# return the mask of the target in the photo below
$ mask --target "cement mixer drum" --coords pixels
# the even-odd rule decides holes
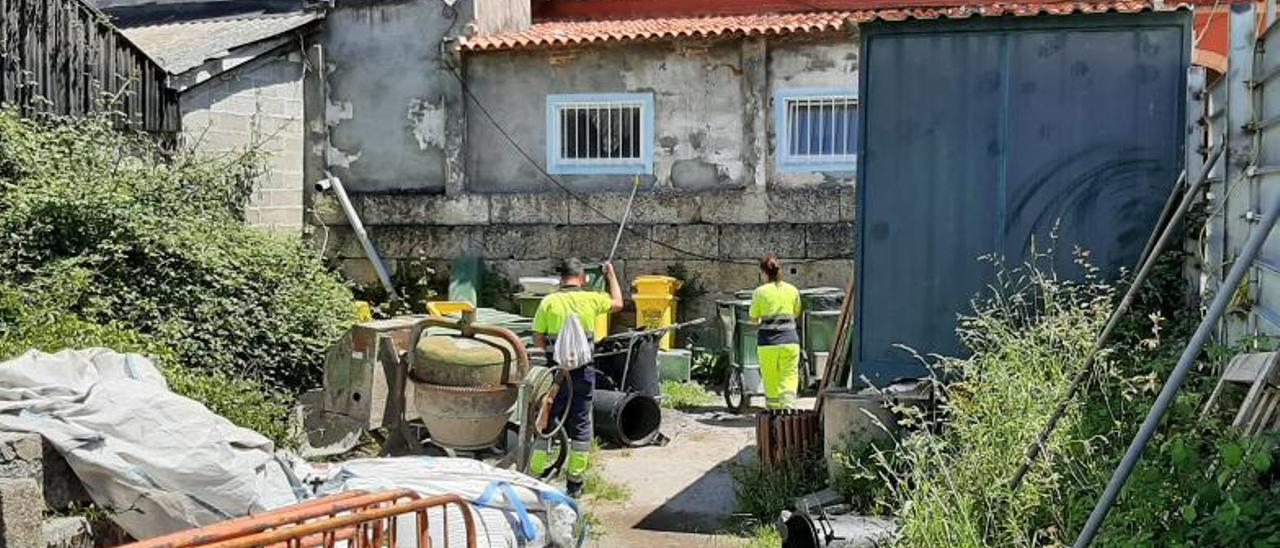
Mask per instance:
[[[518,395],[517,384],[521,376],[514,363],[516,352],[506,338],[479,334],[467,336],[455,331],[447,333],[433,333],[422,336],[415,345],[410,378],[414,381],[414,403],[435,444],[453,449],[478,449],[493,446],[503,434]]]

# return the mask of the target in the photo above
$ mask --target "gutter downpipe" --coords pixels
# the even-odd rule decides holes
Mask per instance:
[[[372,264],[379,279],[392,301],[399,301],[400,297],[392,284],[389,273],[378,252],[370,238],[343,185],[340,178],[327,173],[328,177],[316,183],[316,190],[322,192],[330,189],[339,200],[345,216],[351,225],[354,233],[367,257]]]
[[[1219,286],[1219,291],[1184,351],[1177,365],[1170,375],[1138,432],[1134,438],[1075,542],[1074,548],[1086,548],[1090,545],[1158,426],[1206,341],[1224,312],[1241,281],[1280,218],[1280,194],[1277,194],[1259,225],[1250,235],[1223,282]]]
[[[338,199],[346,217],[381,283],[393,302],[401,300],[391,281],[389,273],[376,248],[371,240],[340,179],[329,172],[331,165],[331,155],[330,151],[332,147],[330,125],[328,117],[329,91],[326,72],[325,51],[323,45],[317,42],[314,46],[316,48],[319,80],[321,89],[321,95],[324,105],[324,148],[323,157],[325,178],[315,183],[315,190],[320,193],[331,190]]]

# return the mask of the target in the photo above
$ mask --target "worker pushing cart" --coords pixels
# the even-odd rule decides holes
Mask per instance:
[[[585,281],[585,269],[579,260],[570,257],[559,264],[560,288],[542,300],[535,314],[533,322],[534,344],[545,351],[549,365],[554,366],[555,346],[563,328],[570,317],[575,317],[584,330],[596,325],[596,316],[620,311],[623,306],[622,292],[611,263],[604,263],[603,268],[609,291],[608,295],[583,289]],[[595,371],[589,362],[578,364],[560,384],[552,408],[553,423],[550,428],[564,427],[570,440],[565,468],[567,494],[576,497],[581,490],[585,473],[589,466],[589,451],[593,435],[592,420],[592,394],[595,388]],[[534,448],[530,463],[530,472],[535,476],[541,476],[550,462],[550,446]],[[595,340],[588,331],[585,341]]]
[[[782,280],[782,264],[775,254],[766,254],[760,261],[761,275],[765,283],[753,291],[749,314],[753,323],[758,323],[758,354],[766,396],[766,404],[769,409],[789,409],[795,406],[799,380],[800,340],[798,332],[797,320],[801,312],[801,302],[799,292],[794,286]]]

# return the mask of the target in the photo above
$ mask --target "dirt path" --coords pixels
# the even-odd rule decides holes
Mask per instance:
[[[593,546],[681,547],[698,546],[739,546],[743,541],[735,536],[732,521],[735,505],[735,486],[729,471],[731,464],[754,458],[755,431],[753,415],[732,415],[718,407],[691,412],[664,410],[662,432],[672,440],[666,446],[631,449],[605,449],[597,465],[606,480],[627,486],[632,492],[628,501],[615,503],[588,500],[589,510],[601,519],[606,533]],[[801,405],[812,405],[808,399]]]
[[[734,510],[734,485],[729,472],[729,464],[748,457],[754,444],[754,422],[749,416],[738,416],[716,411],[693,413],[664,410],[662,432],[672,440],[666,446],[631,449],[607,449],[602,451],[599,464],[601,473],[607,480],[629,487],[631,494],[629,501],[614,503],[596,501],[587,503],[604,524],[605,536],[594,543],[600,546],[699,546],[714,545],[733,546],[736,542],[724,536],[729,533],[728,522]]]

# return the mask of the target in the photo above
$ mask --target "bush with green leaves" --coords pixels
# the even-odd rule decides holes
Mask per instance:
[[[976,315],[961,320],[960,335],[973,354],[968,359],[944,359],[944,419],[899,441],[888,462],[881,454],[882,502],[896,514],[901,544],[909,546],[1020,546],[1069,544],[1079,531],[1199,320],[1197,311],[1185,309],[1180,253],[1166,255],[1102,355],[1089,379],[1018,490],[1008,485],[1024,454],[1065,392],[1113,304],[1114,291],[1087,267],[1083,283],[1070,282],[1033,265],[1002,276],[992,299],[976,304]],[[1200,419],[1200,411],[1227,357],[1243,349],[1208,351],[1170,409],[1096,540],[1106,546],[1280,545],[1280,484],[1273,460],[1280,438],[1275,434],[1247,438],[1229,426],[1231,410]]]
[[[231,375],[221,371],[204,371],[181,366],[175,359],[173,351],[150,338],[115,323],[100,324],[84,320],[74,313],[60,307],[61,284],[22,288],[0,283],[0,356],[7,360],[31,349],[52,353],[62,350],[100,347],[145,355],[154,361],[164,374],[172,391],[201,402],[214,412],[241,426],[255,430],[283,445],[290,445],[288,419],[292,398],[253,379]],[[68,284],[86,278],[83,272],[71,272],[62,280]]]
[[[62,288],[64,309],[86,322],[123,327],[173,351],[175,362],[186,368],[238,378],[260,379],[277,389],[294,393],[318,384],[324,352],[344,331],[353,317],[350,292],[299,239],[266,234],[243,224],[244,202],[259,171],[260,159],[254,150],[209,158],[185,152],[165,153],[144,137],[116,131],[106,116],[76,121],[31,121],[0,111],[0,239],[0,281],[25,291],[51,285],[50,280],[66,280],[66,272],[76,272],[81,282]]]

